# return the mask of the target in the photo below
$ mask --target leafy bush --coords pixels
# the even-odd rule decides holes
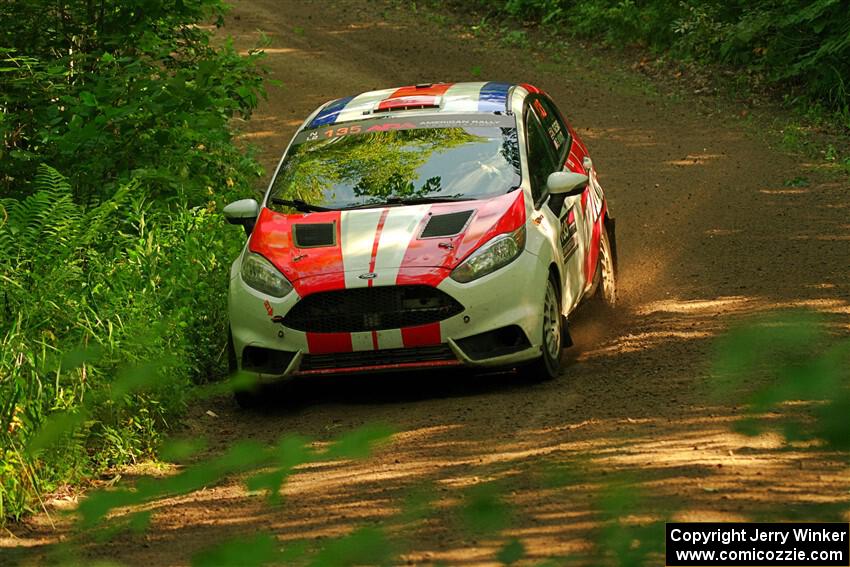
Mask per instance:
[[[116,0],[86,1],[10,0],[0,3],[0,351],[0,519],[25,514],[40,493],[120,463],[152,454],[163,431],[181,410],[192,383],[225,372],[226,289],[229,265],[242,243],[238,231],[225,227],[219,206],[261,171],[255,161],[233,144],[232,117],[248,117],[263,92],[263,74],[257,63],[260,53],[238,54],[229,42],[215,48],[203,21],[220,21],[225,11],[221,0]],[[155,387],[143,392],[123,384],[143,379],[155,377]],[[39,427],[51,414],[64,416],[60,424],[46,431]],[[61,449],[46,441],[62,439]],[[23,451],[34,443],[40,450]]]
[[[850,342],[846,337],[837,339],[826,332],[827,326],[822,317],[806,312],[787,312],[771,314],[750,320],[733,328],[718,342],[713,371],[715,390],[722,396],[739,393],[741,384],[754,377],[764,383],[745,392],[742,399],[746,402],[746,414],[735,426],[744,434],[757,434],[774,426],[762,417],[769,412],[784,413],[786,401],[802,401],[808,403],[808,411],[801,415],[791,415],[779,422],[784,437],[790,441],[819,441],[832,450],[850,452],[850,421],[847,416],[850,405]]]
[[[676,56],[739,66],[760,75],[784,94],[821,104],[842,113],[850,125],[850,87],[847,83],[850,72],[850,6],[847,0],[732,0],[681,0],[674,2],[663,0],[501,0],[497,5],[506,14],[538,22],[555,24],[569,34],[603,41],[611,45],[639,44],[657,51],[669,51]]]
[[[130,179],[143,180],[147,193],[156,198],[182,196],[193,206],[207,202],[211,192],[245,182],[257,169],[232,146],[228,120],[237,115],[249,115],[262,91],[262,77],[255,66],[260,53],[240,56],[229,42],[217,50],[210,43],[210,33],[195,24],[211,17],[221,19],[224,9],[220,0],[146,0],[58,3],[46,0],[12,0],[0,4],[0,152],[0,194],[25,195],[39,163],[48,163],[68,177],[79,201],[86,203],[107,197]]]
[[[225,334],[227,261],[237,254],[241,239],[225,228],[222,216],[203,208],[156,211],[142,197],[138,181],[124,186],[98,207],[86,209],[73,201],[69,184],[54,169],[44,166],[34,182],[35,193],[23,200],[3,199],[0,204],[8,219],[0,228],[0,275],[4,289],[0,302],[6,323],[0,331],[0,430],[6,470],[0,474],[0,497],[5,503],[4,513],[18,517],[32,491],[40,492],[85,473],[151,454],[163,429],[181,409],[192,378],[226,371],[220,354]],[[23,448],[45,418],[58,410],[77,416],[81,422],[60,449],[29,461]],[[113,384],[126,368],[159,376],[155,388],[143,394],[125,394],[116,400]],[[85,399],[88,410],[78,411]],[[85,364],[75,362],[84,355]]]

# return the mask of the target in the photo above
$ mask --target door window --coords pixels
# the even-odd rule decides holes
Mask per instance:
[[[547,193],[546,185],[549,174],[561,169],[556,164],[551,150],[552,146],[533,112],[528,112],[526,118],[526,127],[528,158],[528,164],[532,196],[536,206],[540,205]]]
[[[559,157],[558,161],[562,164],[565,160],[569,145],[569,132],[558,112],[554,107],[551,102],[543,98],[535,98],[532,103],[532,107],[542,126],[550,143],[555,155]]]

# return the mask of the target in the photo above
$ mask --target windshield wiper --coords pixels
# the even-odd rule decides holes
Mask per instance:
[[[410,205],[432,203],[450,202],[474,200],[474,198],[468,197],[444,196],[434,196],[430,197],[426,196],[405,198],[392,196],[386,198],[385,203],[388,204],[397,204]]]
[[[390,196],[383,201],[377,201],[343,206],[338,210],[348,210],[359,209],[380,208],[389,205],[411,205],[432,203],[453,202],[475,200],[473,197],[458,197],[446,196],[440,197],[436,196],[432,197],[417,197],[403,198],[394,196]]]
[[[271,197],[270,200],[273,204],[278,205],[291,207],[301,212],[322,212],[334,210],[334,209],[324,207],[310,204],[300,199],[284,199],[276,197]]]

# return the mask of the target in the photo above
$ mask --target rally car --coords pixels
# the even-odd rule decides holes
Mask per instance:
[[[614,223],[588,151],[546,92],[528,84],[478,82],[425,84],[368,92],[327,102],[306,119],[286,149],[261,204],[250,198],[229,204],[223,211],[229,222],[242,225],[250,236],[230,275],[228,347],[232,369],[252,374],[258,384],[291,376],[360,373],[408,369],[440,369],[457,366],[514,368],[536,379],[558,375],[562,348],[571,344],[566,319],[584,299],[595,297],[602,306],[616,301]],[[253,402],[256,394],[244,390],[236,398],[243,405]]]

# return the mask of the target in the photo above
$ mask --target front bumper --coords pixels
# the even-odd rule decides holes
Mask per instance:
[[[525,250],[514,262],[495,272],[472,282],[461,284],[446,276],[436,287],[458,301],[465,308],[460,313],[428,326],[349,333],[308,333],[287,327],[279,323],[300,299],[295,291],[283,298],[272,298],[247,286],[240,277],[237,260],[231,273],[229,300],[230,325],[239,370],[254,374],[259,381],[273,381],[290,376],[305,375],[367,373],[385,371],[443,368],[458,366],[483,367],[511,366],[540,357],[542,340],[541,308],[548,270],[535,255]],[[416,281],[416,272],[402,270],[405,281]],[[429,277],[433,277],[434,269],[428,269]]]

